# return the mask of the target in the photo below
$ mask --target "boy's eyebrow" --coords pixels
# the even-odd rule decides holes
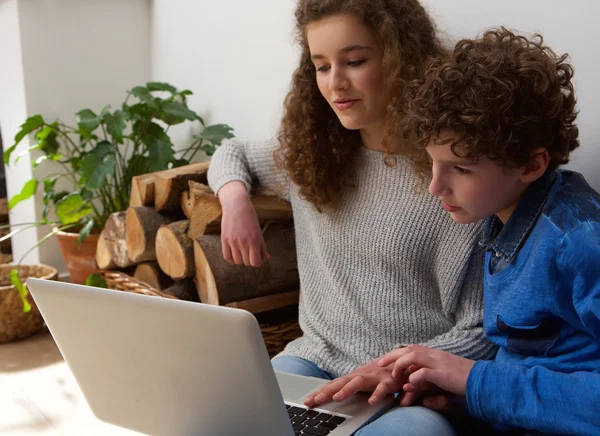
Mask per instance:
[[[479,162],[474,160],[466,159],[467,158],[463,159],[457,158],[459,159],[442,159],[438,161],[440,163],[453,165],[468,166],[474,166],[478,164]]]
[[[354,44],[356,45],[352,45],[345,47],[338,52],[341,54],[346,54],[353,51],[360,50],[372,50],[373,48],[369,46],[360,45],[358,44]],[[320,54],[314,54],[310,56],[312,60],[323,59],[326,57]]]

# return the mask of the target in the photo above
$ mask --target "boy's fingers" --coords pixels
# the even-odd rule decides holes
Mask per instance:
[[[384,367],[389,365],[401,357],[405,355],[411,351],[406,347],[404,348],[400,348],[387,353],[381,357],[378,361],[379,366]]]
[[[401,402],[400,403],[401,406],[405,407],[413,405],[416,401],[418,397],[418,393],[416,392],[406,392],[402,398]]]
[[[410,375],[408,380],[411,385],[416,389],[420,391],[429,390],[434,386],[439,388],[444,389],[444,379],[443,374],[439,371],[427,368],[421,368]]]
[[[441,411],[447,408],[449,403],[449,397],[442,395],[437,395],[433,396],[425,397],[422,401],[424,407],[437,411]]]
[[[396,360],[392,374],[393,377],[397,377],[405,372],[409,368],[413,366],[421,368],[427,368],[432,367],[435,362],[432,358],[427,352],[417,351],[411,351],[403,356]]]

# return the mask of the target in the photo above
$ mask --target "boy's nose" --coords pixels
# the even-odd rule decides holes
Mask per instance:
[[[438,197],[448,194],[449,190],[448,186],[444,182],[442,178],[435,174],[434,171],[433,177],[429,186],[429,191],[433,196]]]

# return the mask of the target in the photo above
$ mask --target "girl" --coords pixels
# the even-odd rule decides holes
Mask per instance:
[[[405,82],[420,77],[426,58],[441,54],[433,23],[417,0],[299,0],[296,11],[298,38],[302,51],[285,104],[284,114],[277,141],[230,141],[221,146],[213,157],[208,181],[222,203],[222,248],[225,259],[233,263],[258,266],[269,257],[249,195],[254,186],[274,190],[293,204],[298,264],[301,285],[299,319],[304,335],[291,343],[272,362],[276,370],[329,379],[353,372],[374,380],[373,388],[384,378],[401,391],[402,381],[391,378],[391,370],[366,363],[399,346],[418,343],[475,359],[490,358],[494,349],[485,339],[482,329],[482,253],[474,251],[481,234],[480,224],[461,226],[454,223],[431,197],[417,193],[418,179],[402,155],[403,144],[394,128],[402,116]],[[394,408],[359,431],[357,435],[453,435],[453,429],[442,416],[423,407]]]

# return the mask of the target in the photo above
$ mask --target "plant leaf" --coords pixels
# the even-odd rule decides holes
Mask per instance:
[[[106,126],[108,133],[113,137],[114,141],[120,144],[123,143],[123,132],[125,128],[125,124],[126,116],[124,112],[119,109],[114,112],[114,114],[106,118]]]
[[[77,112],[78,121],[77,119],[79,133],[85,138],[89,138],[94,130],[98,127],[100,123],[100,119],[94,112],[89,109],[85,109]]]
[[[57,140],[57,134],[56,129],[58,128],[58,124],[56,122],[46,126],[37,133],[36,137],[38,140],[38,148],[46,154],[51,156],[56,155],[59,149],[59,144]]]
[[[80,231],[80,235],[77,242],[78,245],[82,244],[87,237],[89,235],[93,228],[95,223],[93,219],[91,218],[90,218]]]
[[[87,279],[85,283],[88,286],[90,286],[102,288],[108,288],[108,285],[105,279],[99,274],[91,274]]]
[[[187,165],[189,165],[189,161],[186,159],[175,159],[173,162],[172,168],[175,168]]]
[[[38,182],[36,179],[31,179],[27,182],[26,182],[19,194],[17,194],[10,199],[8,206],[9,210],[13,208],[19,203],[33,196],[37,190]]]
[[[21,281],[19,277],[18,270],[14,269],[10,271],[10,280],[11,284],[15,287],[21,299],[23,306],[23,312],[29,312],[31,309],[31,304],[27,301],[28,291],[25,285]]]
[[[177,93],[177,89],[173,86],[167,83],[161,82],[147,82],[146,86],[149,91],[166,91],[172,93],[170,94],[175,94]]]
[[[145,102],[153,100],[153,97],[148,88],[141,86],[136,86],[129,92],[140,100]]]
[[[12,153],[23,138],[31,132],[45,124],[44,120],[41,115],[35,115],[28,118],[21,126],[21,130],[16,134],[15,139],[15,143],[8,149],[4,151],[3,159],[5,164],[9,164],[10,157]]]
[[[92,209],[90,205],[85,203],[84,202],[80,194],[75,192],[64,197],[56,203],[56,214],[62,225],[75,223],[91,213]]]
[[[176,119],[180,119],[182,118],[187,120],[194,121],[199,119],[198,115],[183,104],[176,102],[166,102],[161,105],[163,110],[167,115]],[[162,120],[169,124],[177,124],[175,123],[169,123],[166,120]]]
[[[114,146],[111,142],[107,141],[101,141],[96,144],[96,147],[90,152],[101,157],[103,157],[109,154],[114,154],[115,150]]]
[[[228,125],[224,124],[214,124],[206,127],[199,135],[202,139],[207,141],[215,146],[219,146],[224,139],[234,138],[233,132],[233,128]]]
[[[174,154],[171,141],[169,137],[161,127],[155,123],[151,123],[143,140],[149,151],[150,172],[160,171],[168,168],[168,164],[174,159]]]
[[[104,156],[90,153],[80,161],[80,168],[79,172],[81,176],[80,182],[88,188],[94,190],[100,189],[106,182],[106,177],[115,173],[116,160],[114,154],[108,154]]]

